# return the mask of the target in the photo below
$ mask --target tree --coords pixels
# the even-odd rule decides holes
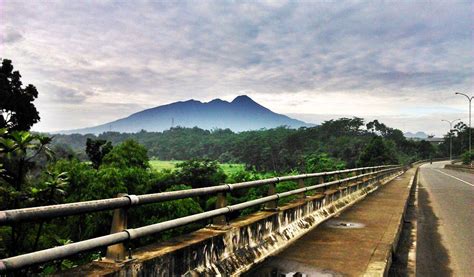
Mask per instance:
[[[52,144],[51,149],[54,153],[57,160],[62,159],[71,160],[74,158],[76,158],[76,154],[70,146],[66,144]]]
[[[434,147],[431,143],[426,141],[427,140],[423,140],[418,143],[418,147],[417,152],[420,158],[425,159],[432,158],[435,152],[435,148]]]
[[[29,130],[33,124],[37,123],[40,119],[39,114],[33,102],[38,96],[38,92],[34,86],[30,84],[26,87],[22,87],[21,76],[18,71],[13,71],[13,66],[11,60],[3,59],[0,69],[0,128],[6,128],[12,130]]]
[[[403,132],[397,129],[392,128],[388,127],[384,124],[379,122],[377,119],[366,124],[366,126],[367,130],[375,134],[378,134],[387,139],[393,140],[398,146],[406,141],[406,139],[403,134]]]
[[[466,151],[468,150],[469,146],[469,128],[464,122],[460,121],[452,127],[454,128],[448,132],[444,137],[445,138],[443,143],[439,145],[439,150],[440,154],[444,156],[444,157],[449,156],[450,142],[452,136],[452,152],[454,156],[462,155]]]
[[[341,118],[334,120],[324,121],[319,127],[323,133],[323,137],[337,136],[344,135],[356,135],[360,133],[360,128],[364,125],[364,121],[362,118],[354,117],[352,118]]]
[[[308,155],[305,160],[306,164],[305,163],[306,169],[306,173],[324,172],[327,171],[340,170],[345,168],[345,166],[343,162],[334,159],[330,157],[325,153],[321,153],[323,154],[316,154]]]
[[[367,130],[373,133],[380,132],[381,134],[386,130],[386,126],[382,123],[381,123],[377,120],[373,120],[375,121],[368,122],[366,125]]]
[[[396,154],[393,145],[389,145],[382,137],[376,136],[375,135],[369,143],[365,148],[360,157],[358,161],[358,166],[375,166],[387,164],[398,164],[398,159],[396,158]]]
[[[196,188],[211,186],[220,184],[224,182],[226,178],[225,174],[216,161],[206,160],[197,160],[195,159],[187,161],[175,165],[178,170],[177,174],[178,182]]]
[[[46,153],[48,157],[52,158],[53,154],[47,145],[51,142],[51,138],[31,133],[27,131],[13,131],[9,134],[6,129],[0,129],[0,162],[2,165],[0,172],[0,209],[15,209],[20,208],[20,205],[24,206],[31,201],[31,191],[28,185],[32,185],[26,179],[28,171],[35,165],[34,159],[40,154]],[[24,249],[24,239],[27,232],[22,230],[22,225],[13,225],[11,229],[11,235],[7,245],[8,250],[10,255],[14,255]]]
[[[32,193],[34,198],[37,205],[52,205],[62,203],[66,194],[65,190],[69,183],[66,171],[58,174],[50,171],[46,171],[47,180],[43,183],[37,189],[36,187],[32,188]],[[42,231],[44,225],[44,221],[41,221],[38,227],[33,247],[33,251],[37,251],[39,241]]]
[[[0,178],[8,184],[16,193],[23,193],[25,180],[25,177],[29,169],[31,169],[34,164],[33,159],[43,152],[50,158],[53,158],[54,154],[49,148],[48,144],[51,142],[51,138],[36,134],[32,134],[27,131],[15,131],[8,133],[3,129],[0,133],[0,160],[3,166]],[[13,209],[18,207],[18,199],[14,201]]]
[[[96,140],[88,138],[87,137],[86,146],[86,153],[92,163],[92,164],[95,169],[98,169],[102,162],[102,160],[112,149],[113,148],[111,142],[109,142],[105,140]]]
[[[127,140],[115,147],[105,156],[103,160],[103,164],[109,167],[122,168],[128,168],[135,167],[144,169],[149,168],[149,159],[147,155],[147,149],[136,141],[134,140]]]

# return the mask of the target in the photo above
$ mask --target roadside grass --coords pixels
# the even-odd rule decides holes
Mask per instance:
[[[225,164],[220,164],[220,166],[227,175],[233,174],[237,172],[241,171],[245,169],[244,164],[240,164],[224,163]]]
[[[150,160],[150,166],[155,170],[160,171],[166,169],[168,169],[173,170],[178,163],[183,162],[181,161],[175,161],[177,160],[172,161],[154,160]],[[244,164],[239,164],[223,163],[225,164],[220,164],[220,166],[224,172],[228,175],[232,174],[239,171],[244,170]]]
[[[149,163],[152,169],[159,171],[166,169],[171,169],[171,170],[175,168],[176,164],[177,164],[183,161],[172,161],[154,160],[150,160]]]

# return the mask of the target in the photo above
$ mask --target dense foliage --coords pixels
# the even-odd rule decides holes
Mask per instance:
[[[39,114],[33,102],[38,96],[38,92],[34,86],[30,84],[24,87],[21,81],[21,76],[19,72],[14,70],[11,60],[3,59],[0,68],[0,128],[7,128],[11,130],[29,130],[31,126],[39,121]]]
[[[469,165],[473,163],[474,159],[474,151],[468,152],[470,151],[466,151],[461,157],[462,159],[462,163],[465,165]]]
[[[91,162],[80,161],[76,157],[53,160],[44,164],[37,178],[32,178],[30,170],[23,180],[22,197],[17,199],[18,205],[8,201],[12,196],[18,195],[19,191],[13,188],[11,194],[4,194],[0,196],[5,209],[12,208],[73,202],[114,197],[119,193],[142,194],[211,186],[227,182],[232,183],[272,177],[274,174],[240,170],[228,176],[222,170],[216,161],[206,160],[189,160],[178,164],[175,170],[152,171],[148,165],[148,158],[145,147],[132,140],[127,140],[115,146],[105,155],[99,167],[95,168]],[[9,256],[108,234],[111,218],[111,211],[51,220],[37,223],[18,224],[15,230],[5,227],[0,228],[2,256]],[[185,199],[137,207],[129,211],[129,226],[136,227],[176,218],[214,208],[215,202],[214,195],[192,199]],[[344,164],[324,154],[309,156],[305,166],[312,171],[334,170],[344,168]],[[237,203],[264,196],[268,188],[263,186],[247,190],[237,191],[228,196],[228,203]],[[167,238],[203,226],[198,223],[184,228],[171,231],[133,243],[138,244],[154,239]],[[39,269],[51,273],[51,267],[64,268],[75,264],[67,259]],[[277,185],[277,192],[296,188],[296,183],[284,182]],[[89,255],[80,255],[79,259],[88,260],[98,256],[91,252]],[[242,211],[245,214],[252,212],[255,208]],[[241,212],[236,212],[230,218],[238,217]],[[12,230],[18,235],[11,237]],[[31,156],[37,152],[28,152]]]
[[[106,155],[112,150],[112,143],[105,140],[96,140],[89,138],[86,141],[86,147],[85,151],[94,168],[98,169],[101,164],[104,157]]]
[[[375,166],[380,165],[386,163],[397,164],[398,162],[396,157],[395,146],[392,141],[385,141],[380,137],[377,136],[372,138],[368,145],[365,147],[357,163],[362,166]]]
[[[207,131],[197,128],[183,128],[179,127],[163,132],[148,132],[144,131],[132,134],[111,132],[103,133],[97,137],[93,135],[55,135],[54,143],[60,145],[69,145],[81,157],[84,143],[90,138],[111,141],[114,145],[129,139],[133,139],[144,145],[150,157],[163,160],[175,160],[204,159],[216,160],[222,162],[230,162],[245,163],[248,169],[254,169],[258,171],[286,172],[292,170],[305,171],[305,160],[311,155],[326,154],[342,162],[348,167],[353,167],[371,162],[363,159],[364,152],[375,150],[367,147],[378,136],[377,142],[383,141],[381,151],[377,154],[382,156],[370,158],[374,161],[385,163],[406,163],[420,159],[425,159],[442,155],[437,153],[435,148],[429,142],[407,140],[401,131],[386,126],[376,120],[365,124],[361,118],[343,118],[324,122],[319,126],[309,128],[291,129],[283,127],[273,129],[235,133],[228,129]]]
[[[444,141],[441,145],[440,143],[438,151],[443,157],[449,157],[450,139],[452,137],[452,145],[453,157],[459,157],[465,152],[469,149],[469,128],[466,124],[462,122],[458,122],[451,131],[447,133],[444,137]],[[474,133],[473,131],[473,137]],[[473,138],[474,143],[474,137]]]

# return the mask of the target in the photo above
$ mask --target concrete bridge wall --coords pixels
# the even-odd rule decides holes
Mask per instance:
[[[97,261],[63,273],[67,275],[108,276],[194,276],[237,275],[246,271],[270,255],[276,253],[324,221],[359,201],[382,185],[403,172],[399,172],[380,181],[360,182],[293,201],[274,211],[261,211],[238,219],[223,227],[207,227],[186,235],[181,236],[170,241],[158,243],[137,249],[133,254],[133,259],[122,263],[110,263]]]

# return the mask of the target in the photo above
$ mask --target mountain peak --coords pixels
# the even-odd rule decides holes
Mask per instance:
[[[215,99],[214,99],[207,103],[229,103],[218,98],[217,98]]]
[[[218,128],[223,129],[228,128],[236,132],[252,130],[258,130],[262,128],[275,128],[281,126],[287,126],[293,128],[298,128],[304,126],[309,126],[309,124],[274,112],[260,105],[246,95],[237,96],[231,103],[220,99],[215,99],[209,102],[203,102],[192,99],[185,101],[177,102],[144,110],[118,120],[89,128],[61,132],[64,133],[92,133],[99,134],[103,132],[111,131],[131,133],[138,132],[142,129],[151,132],[160,132],[175,126],[187,127],[188,128],[198,127],[202,129],[210,130]]]
[[[203,102],[194,99],[190,99],[185,101],[179,101],[182,103],[201,103]]]
[[[428,138],[428,136],[425,132],[419,131],[415,133],[409,132],[405,132],[404,135],[406,138],[422,138],[420,139]]]
[[[256,102],[246,95],[239,95],[241,96],[237,96],[231,103],[256,103]]]

